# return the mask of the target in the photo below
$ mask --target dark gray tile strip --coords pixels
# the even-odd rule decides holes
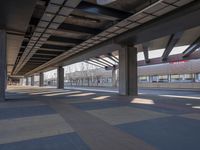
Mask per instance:
[[[0,150],[89,150],[88,146],[84,143],[80,137],[75,133],[69,133],[65,134],[62,134],[54,136],[44,137],[30,140],[26,140],[24,141],[11,143],[5,144],[0,144]]]
[[[57,113],[54,110],[47,106],[43,105],[39,106],[35,106],[23,107],[7,108],[0,108],[0,120],[3,119],[22,118],[21,117],[35,116],[48,114],[52,114]]]

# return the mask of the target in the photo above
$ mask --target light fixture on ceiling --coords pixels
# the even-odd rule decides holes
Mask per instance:
[[[113,2],[117,0],[97,0],[97,4],[101,5],[105,5]]]

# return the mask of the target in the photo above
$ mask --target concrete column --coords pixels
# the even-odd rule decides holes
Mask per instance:
[[[44,75],[42,71],[39,75],[39,85],[40,87],[44,86]]]
[[[116,68],[117,67],[113,66],[112,71],[112,87],[117,87],[117,79]]]
[[[31,76],[31,86],[34,86],[34,76],[35,75]]]
[[[57,88],[60,89],[64,89],[64,68],[61,66],[60,65],[57,69]]]
[[[4,101],[5,99],[5,92],[7,84],[6,82],[7,78],[7,73],[6,58],[6,34],[5,30],[0,30],[0,101]]]
[[[197,74],[192,74],[193,80],[193,82],[196,82],[197,76]]]
[[[134,47],[130,46],[126,46],[125,48],[119,50],[119,94],[124,95],[136,96],[138,94],[137,75],[137,49]]]
[[[26,86],[30,85],[29,84],[28,77],[26,77]]]
[[[149,82],[152,83],[152,75],[149,75]]]
[[[169,74],[168,77],[168,82],[171,83],[171,74]]]
[[[198,79],[198,73],[195,73],[195,82],[196,82],[200,81]]]

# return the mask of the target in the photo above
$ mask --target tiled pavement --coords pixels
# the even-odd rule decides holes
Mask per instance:
[[[143,94],[136,97],[129,97],[119,96],[116,94],[101,92],[82,91],[78,90],[65,90],[38,88],[29,88],[9,88],[7,96],[7,101],[0,104],[0,150],[86,150],[138,150],[200,150],[200,100],[196,99],[190,99],[166,97],[162,97],[150,94]]]

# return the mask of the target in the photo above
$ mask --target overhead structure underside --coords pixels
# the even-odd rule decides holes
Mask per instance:
[[[191,21],[191,25],[186,23],[184,27],[180,28],[180,34],[173,32],[168,29],[161,34],[151,33],[153,31],[160,31],[153,28],[158,27],[156,23],[163,20],[168,17],[168,18],[175,19],[176,13],[179,14],[183,11],[188,14],[188,19],[190,14],[191,15],[196,18],[200,8],[200,3],[196,0],[127,0],[122,1],[118,0],[112,2],[105,5],[100,5],[94,0],[37,0],[29,2],[22,0],[16,4],[12,1],[8,0],[5,4],[11,7],[13,5],[17,5],[19,10],[11,10],[8,12],[3,9],[1,14],[5,13],[10,14],[11,12],[17,16],[10,15],[10,20],[0,22],[2,27],[5,27],[7,32],[7,57],[8,72],[12,75],[28,75],[42,71],[47,68],[51,68],[60,64],[64,65],[66,60],[88,51],[92,48],[107,42],[117,44],[134,44],[138,49],[138,51],[144,51],[146,46],[147,51],[157,48],[166,48],[165,56],[163,54],[163,60],[167,59],[168,55],[174,46],[177,46],[195,44],[199,42],[198,37],[200,35],[199,20]],[[145,34],[149,32],[152,36],[147,36],[143,39],[137,35],[138,33]],[[188,49],[191,54],[193,49]],[[5,22],[8,23],[6,27],[4,26]],[[163,29],[162,25],[157,28]],[[180,18],[178,23],[182,21],[180,16]],[[133,33],[130,35],[127,33]],[[115,52],[117,49],[113,49]]]

